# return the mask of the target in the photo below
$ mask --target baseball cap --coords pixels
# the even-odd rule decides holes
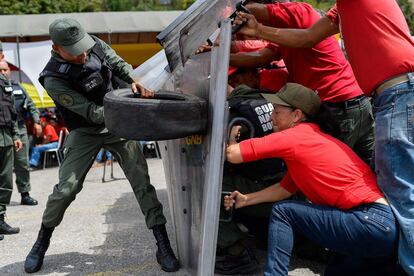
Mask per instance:
[[[64,50],[73,55],[77,56],[90,49],[95,45],[95,42],[89,34],[87,34],[78,21],[70,18],[60,18],[62,19],[57,19],[52,22],[49,27],[49,33],[54,44],[62,46]]]
[[[312,115],[318,112],[321,104],[320,98],[313,90],[296,83],[287,83],[278,93],[274,94],[261,94],[266,100],[274,104],[296,108],[301,110],[308,115]]]

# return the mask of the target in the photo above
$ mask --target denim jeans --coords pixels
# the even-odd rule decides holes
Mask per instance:
[[[398,228],[393,214],[389,206],[377,203],[373,203],[346,210],[303,202],[290,200],[286,200],[274,204],[269,224],[269,237],[267,262],[264,275],[288,275],[289,262],[292,250],[294,233],[298,232],[320,245],[341,256],[328,264],[324,275],[390,275],[388,269],[393,269],[391,264],[396,251],[398,240]]]
[[[390,204],[400,225],[399,259],[402,266],[408,274],[414,275],[414,80],[412,74],[407,73],[411,81],[397,85],[382,92],[374,101],[374,112],[376,128],[375,133],[375,163],[378,180],[378,184],[384,193]]]
[[[39,165],[39,162],[41,154],[42,153],[47,150],[57,148],[58,144],[58,142],[54,142],[46,144],[45,144],[33,147],[32,149],[32,153],[31,153],[29,162],[30,166],[35,166],[35,167]]]
[[[105,153],[105,159],[106,161],[111,160],[112,160],[112,155],[109,150],[102,148],[98,153],[95,159],[96,162],[104,162],[104,159],[103,158]]]

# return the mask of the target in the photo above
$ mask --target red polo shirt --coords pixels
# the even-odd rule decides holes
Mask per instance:
[[[365,93],[369,94],[379,85],[386,80],[404,73],[414,71],[414,44],[404,16],[395,0],[337,0],[337,4],[327,13],[327,17],[336,24],[340,24],[342,35],[349,60],[358,82]]]
[[[346,209],[373,202],[383,196],[377,185],[375,174],[348,146],[331,136],[322,132],[316,124],[308,123],[302,123],[294,127],[268,135],[264,137],[245,140],[239,144],[244,163],[260,159],[277,157],[284,160],[288,168],[288,172],[281,182],[281,186],[293,194],[298,190],[302,191],[312,203]]]
[[[357,83],[350,66],[346,60],[342,52],[336,39],[332,36],[320,42],[312,48],[290,48],[282,46],[275,47],[274,45],[270,44],[266,47],[277,52],[284,61],[289,72],[289,81],[298,83],[317,91],[322,101],[331,102],[341,102],[364,94]],[[292,3],[282,3],[268,4],[267,8],[270,20],[270,26],[278,28],[298,28],[303,29],[312,26],[316,21],[320,19],[320,15],[308,4],[291,2]]]

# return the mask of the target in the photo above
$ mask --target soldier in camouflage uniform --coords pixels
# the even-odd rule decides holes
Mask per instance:
[[[38,205],[37,201],[31,197],[29,193],[31,189],[28,159],[29,151],[29,143],[25,121],[25,116],[28,112],[34,121],[34,126],[35,134],[40,135],[42,130],[40,125],[39,112],[30,96],[28,94],[26,90],[17,82],[10,79],[10,69],[6,61],[0,61],[0,74],[3,74],[10,82],[12,86],[15,104],[15,109],[17,113],[17,117],[18,135],[23,144],[22,150],[18,151],[14,150],[14,169],[16,176],[16,185],[21,196],[21,205]]]
[[[49,196],[38,237],[25,262],[25,272],[32,273],[40,270],[54,228],[59,225],[63,218],[64,212],[80,191],[86,175],[93,163],[97,154],[102,146],[109,150],[119,162],[132,187],[137,200],[145,216],[147,227],[152,229],[157,242],[158,249],[156,255],[162,269],[169,272],[179,270],[179,264],[170,245],[165,226],[166,220],[163,214],[161,203],[158,201],[154,187],[150,183],[146,161],[136,142],[122,139],[113,135],[105,128],[104,121],[103,99],[105,94],[112,90],[112,74],[131,84],[132,90],[136,92],[140,89],[142,97],[152,97],[154,93],[136,85],[129,75],[133,68],[118,56],[108,45],[101,40],[86,33],[77,21],[68,18],[56,20],[48,27],[53,44],[52,57],[41,74],[39,79],[59,109],[70,132],[65,142],[65,156],[59,171],[59,182],[54,188],[53,193]],[[132,117],[140,114],[131,114]]]

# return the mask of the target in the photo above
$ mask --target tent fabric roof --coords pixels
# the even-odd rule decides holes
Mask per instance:
[[[68,17],[78,20],[88,33],[119,33],[142,32],[160,32],[166,28],[172,21],[180,15],[183,11],[149,11],[147,12],[106,12],[84,13],[39,14],[35,15],[4,15],[0,16],[0,37],[31,36],[42,36],[49,35],[48,26],[54,19]]]

